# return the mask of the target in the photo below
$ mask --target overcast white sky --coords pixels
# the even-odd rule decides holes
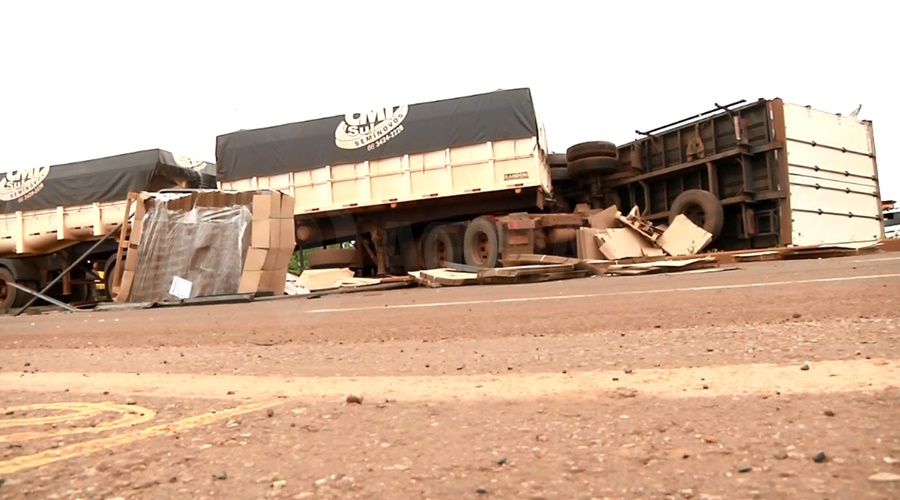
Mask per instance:
[[[900,46],[894,8],[888,2],[860,1],[837,3],[794,1],[712,2],[555,1],[551,2],[501,1],[407,2],[392,1],[292,2],[169,1],[137,2],[83,0],[0,3],[0,171],[81,160],[156,147],[214,162],[216,134],[327,116],[389,104],[414,103],[506,88],[530,87],[547,130],[551,149],[560,152],[577,141],[599,139],[623,143],[634,140],[634,129],[648,129],[710,109],[715,102],[775,97],[846,115],[862,103],[860,117],[874,122],[883,198],[900,198],[900,154],[895,50]]]

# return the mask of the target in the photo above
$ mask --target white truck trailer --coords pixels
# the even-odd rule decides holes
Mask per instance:
[[[419,104],[394,106],[218,136],[216,149],[217,179],[222,189],[276,189],[294,196],[297,240],[304,249],[347,241],[357,242],[356,250],[320,250],[309,257],[313,267],[352,265],[384,273],[397,269],[434,268],[448,261],[479,267],[495,266],[505,253],[547,253],[571,256],[578,227],[587,224],[586,211],[616,205],[626,213],[636,204],[645,218],[664,224],[682,212],[713,235],[716,249],[743,249],[797,245],[815,245],[878,240],[884,238],[872,123],[771,99],[725,105],[644,133],[639,140],[619,146],[603,141],[575,144],[564,154],[548,154],[546,135],[527,87]]]
[[[128,193],[134,191],[157,191],[169,188],[215,187],[214,175],[210,171],[215,166],[156,149],[85,161],[17,170],[0,173],[0,314],[28,303],[33,296],[11,285],[16,283],[39,292],[87,251],[92,251],[81,264],[60,280],[45,294],[64,303],[90,300],[97,271],[106,271],[106,277],[113,275],[109,271],[115,263],[117,240],[112,237],[93,248],[107,234],[118,229],[127,218],[126,207]]]

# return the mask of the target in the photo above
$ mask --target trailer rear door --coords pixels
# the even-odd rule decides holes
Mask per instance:
[[[872,123],[812,109],[808,107],[784,103],[790,202],[792,223],[792,244],[797,246],[869,241],[883,238],[880,197]]]

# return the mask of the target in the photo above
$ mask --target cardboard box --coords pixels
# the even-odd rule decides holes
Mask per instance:
[[[272,193],[257,194],[253,196],[252,205],[251,209],[254,221],[258,220],[277,219],[282,218],[282,206],[283,198],[290,198],[278,192],[270,192]]]
[[[251,248],[277,249],[280,245],[280,238],[281,232],[279,228],[280,223],[280,219],[253,219],[251,225]]]

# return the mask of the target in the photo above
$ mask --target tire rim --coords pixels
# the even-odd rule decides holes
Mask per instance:
[[[474,256],[478,266],[487,262],[493,250],[490,240],[487,233],[482,231],[479,231],[476,236],[475,249]]]
[[[447,258],[447,244],[443,241],[439,239],[436,243],[435,248],[435,258],[438,265],[442,265],[446,262]]]

